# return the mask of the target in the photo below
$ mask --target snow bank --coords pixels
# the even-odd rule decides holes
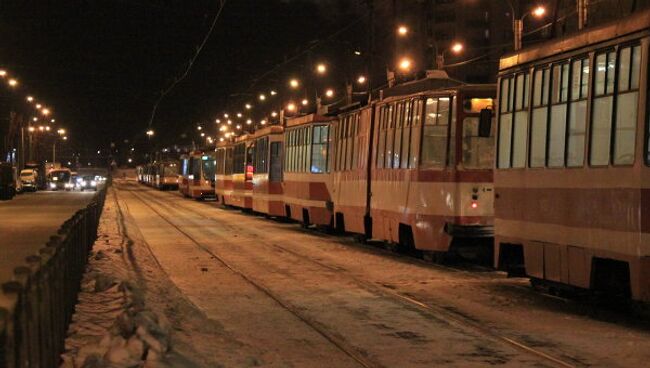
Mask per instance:
[[[110,195],[100,221],[98,240],[95,242],[83,280],[78,302],[68,332],[61,367],[65,368],[134,367],[157,368],[184,366],[193,366],[180,357],[170,352],[170,327],[166,320],[146,307],[143,289],[136,284],[125,249],[128,240],[120,233],[116,205],[107,205],[112,199]]]

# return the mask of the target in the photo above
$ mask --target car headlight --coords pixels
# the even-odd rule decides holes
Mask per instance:
[[[54,183],[50,183],[50,187],[51,189],[55,189],[56,188],[56,184]]]
[[[82,180],[80,183],[81,186],[85,186],[86,184],[86,182]]]
[[[95,187],[97,184],[97,182],[93,180],[93,181],[90,182],[91,186]]]
[[[67,183],[63,186],[66,188],[72,188],[73,186],[73,184],[71,183]]]

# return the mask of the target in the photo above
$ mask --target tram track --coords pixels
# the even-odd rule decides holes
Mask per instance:
[[[164,221],[189,240],[198,248],[209,255],[215,260],[230,271],[238,276],[266,296],[271,299],[282,308],[294,316],[346,355],[363,367],[368,368],[385,368],[379,363],[374,361],[367,357],[355,347],[348,344],[331,332],[319,322],[310,318],[293,306],[281,298],[265,286],[254,280],[248,275],[241,271],[197,240],[193,236],[182,229],[150,204],[139,194],[135,190],[130,193]],[[147,196],[160,205],[160,200],[153,198],[153,196]],[[149,249],[153,256],[153,250]]]
[[[419,300],[415,297],[363,280],[338,266],[332,265],[283,246],[278,245],[276,241],[269,241],[263,240],[263,245],[290,255],[295,258],[328,270],[353,282],[362,289],[379,296],[388,298],[405,306],[415,308],[429,317],[443,320],[450,325],[472,331],[491,340],[514,348],[519,351],[544,361],[556,367],[576,367],[585,366],[578,360],[570,361],[546,352],[522,342],[517,339],[495,331],[494,329],[446,306]],[[209,221],[218,222],[215,218],[196,211],[185,204],[174,203],[170,204],[149,191],[132,191],[136,197],[161,218],[189,239],[198,247],[209,254],[230,270],[238,275],[286,309],[360,364],[365,367],[379,367],[379,364],[370,360],[329,332],[325,326],[306,316],[263,285],[244,273],[216,254],[184,231],[166,216],[152,206],[148,201],[153,202],[169,214],[171,210],[180,214],[179,207]]]

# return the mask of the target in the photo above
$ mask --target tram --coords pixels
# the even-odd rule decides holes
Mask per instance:
[[[178,190],[179,184],[179,163],[176,161],[163,161],[161,162],[157,162],[152,165],[154,168],[153,177],[153,181],[152,185],[158,189],[163,190]]]
[[[188,197],[199,200],[210,198],[214,198],[216,156],[214,152],[195,151],[181,157],[181,176],[178,183],[178,191],[186,197]]]
[[[497,160],[495,175],[495,266],[511,272],[528,275],[534,283],[560,288],[568,286],[630,297],[636,300],[650,301],[650,195],[650,157],[647,141],[648,48],[650,44],[650,11],[638,11],[628,18],[535,46],[504,57],[500,60]]]
[[[253,135],[245,134],[234,139],[234,142],[227,142],[219,144],[217,148],[217,153],[218,161],[223,160],[224,164],[223,169],[217,173],[215,191],[217,196],[220,196],[220,201],[223,205],[230,206],[246,210],[252,210],[253,206],[252,194],[253,190],[253,161],[255,146],[255,140]]]
[[[330,137],[330,128],[336,121],[335,117],[311,114],[303,116],[290,118],[286,120],[286,129],[284,135],[283,179],[282,184],[285,217],[301,222],[305,225],[333,226],[333,204],[330,189],[331,182],[330,167],[331,148]]]
[[[284,136],[284,128],[280,126],[268,126],[257,131],[253,136],[254,144],[254,150],[252,160],[252,166],[253,170],[252,179],[252,210],[255,212],[276,217],[286,217],[283,196],[283,188],[282,183],[283,177],[282,164]]]
[[[494,130],[492,126],[492,109],[497,87],[493,85],[464,85],[452,81],[444,74],[408,83],[383,91],[383,98],[374,105],[374,126],[371,163],[369,174],[370,186],[369,213],[372,237],[397,244],[402,250],[418,249],[425,257],[440,260],[451,250],[458,251],[471,247],[477,257],[492,257],[493,217],[493,186]]]

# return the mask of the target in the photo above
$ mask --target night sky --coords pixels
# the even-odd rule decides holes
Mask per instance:
[[[219,6],[219,0],[129,0],[97,1],[90,0],[40,1],[17,0],[0,2],[0,64],[20,79],[22,91],[31,93],[53,106],[57,118],[69,129],[76,144],[107,147],[110,142],[121,142],[125,139],[143,139],[153,104],[161,90],[183,71],[196,47],[204,37]],[[283,66],[250,89],[253,79],[316,43],[310,57],[315,58],[334,53],[338,55],[351,53],[365,36],[352,26],[332,39],[327,37],[357,19],[364,0],[228,0],[213,33],[189,74],[161,103],[153,126],[158,144],[172,144],[184,132],[192,131],[197,123],[212,120],[229,105],[242,104],[246,98],[229,95],[284,83],[284,77],[306,65],[305,56]]]

